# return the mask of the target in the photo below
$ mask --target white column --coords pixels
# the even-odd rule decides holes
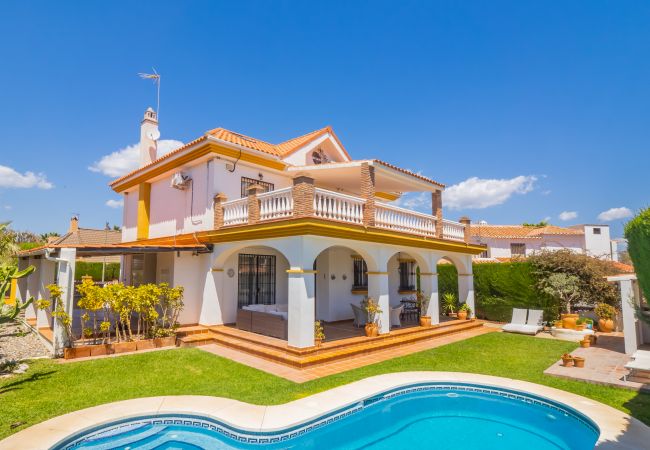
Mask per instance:
[[[46,288],[47,285],[54,283],[55,277],[56,263],[42,258],[40,259],[36,270],[32,275],[38,279],[38,292],[34,293],[35,300],[44,299],[50,299],[49,291]],[[51,328],[51,315],[49,310],[36,310],[37,318],[37,328]]]
[[[317,272],[313,270],[293,269],[287,270],[288,278],[288,345],[299,348],[314,347],[315,296],[315,289],[314,274]]]
[[[473,274],[460,274],[459,272],[458,278],[459,300],[461,304],[466,303],[471,309],[471,317],[475,317],[475,306],[474,291]]]
[[[213,268],[207,275],[206,284],[205,282],[201,306],[199,321],[199,325],[218,325],[223,324],[221,302],[224,301],[223,292],[223,287],[224,271],[220,267],[219,269]]]
[[[438,283],[438,273],[420,273],[420,278],[422,293],[429,296],[429,304],[425,314],[431,317],[431,324],[438,324],[440,317]]]
[[[76,249],[72,248],[61,248],[58,260],[58,267],[57,271],[58,285],[62,290],[63,294],[61,300],[63,302],[65,311],[73,319],[74,307],[74,277],[75,271]],[[68,336],[66,336],[63,330],[56,320],[54,322],[54,343],[53,343],[55,355],[60,356],[65,346],[69,344]]]
[[[633,279],[624,279],[619,281],[620,289],[622,312],[624,335],[624,345],[626,354],[633,354],[637,349],[639,345],[638,339],[637,320],[634,305],[638,305],[638,298],[634,298]]]
[[[389,289],[389,283],[388,272],[372,272],[368,271],[368,296],[378,302],[379,307],[382,312],[378,318],[379,334],[385,334],[390,332],[390,312]]]
[[[26,277],[25,300],[33,296],[36,301],[38,298],[39,272],[38,274],[39,267],[38,260],[31,258],[26,261],[25,268],[32,265],[36,268],[36,271]],[[37,319],[37,311],[36,306],[32,303],[25,312],[25,319]]]

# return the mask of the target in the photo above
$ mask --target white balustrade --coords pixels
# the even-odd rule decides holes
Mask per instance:
[[[222,203],[223,211],[223,222],[224,226],[233,225],[244,224],[248,223],[248,198],[243,198]]]
[[[285,218],[293,215],[293,201],[292,188],[290,187],[257,195],[260,203],[260,221]]]
[[[465,225],[459,222],[451,221],[443,218],[443,238],[447,239],[465,241],[464,233]]]
[[[324,219],[335,220],[358,224],[362,224],[363,220],[363,206],[365,201],[361,198],[322,189],[315,187],[314,198],[314,212],[315,216]]]
[[[436,220],[434,216],[425,214],[384,203],[376,202],[375,211],[375,223],[377,227],[389,229],[396,231],[419,234],[432,237],[435,237],[435,222]]]

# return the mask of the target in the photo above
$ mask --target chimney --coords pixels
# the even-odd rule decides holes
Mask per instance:
[[[150,107],[144,112],[144,117],[141,123],[141,131],[139,149],[140,147],[140,167],[142,167],[157,159],[157,141],[160,135],[158,128],[158,124],[157,113]]]
[[[69,230],[68,231],[69,233],[76,232],[78,229],[78,220],[79,220],[77,216],[73,216],[70,220]]]

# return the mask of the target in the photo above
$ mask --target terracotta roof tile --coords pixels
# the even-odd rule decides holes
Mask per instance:
[[[54,245],[92,245],[113,244],[117,244],[121,242],[121,231],[94,229],[79,228],[75,231],[66,233],[66,234],[52,243]]]
[[[545,235],[584,235],[583,231],[575,229],[549,225],[541,227],[535,227],[519,225],[484,225],[472,224],[470,230],[472,236],[478,236],[490,238],[499,238],[506,239],[511,238],[540,239]]]

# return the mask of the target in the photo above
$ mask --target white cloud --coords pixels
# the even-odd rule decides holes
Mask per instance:
[[[45,175],[41,173],[36,174],[27,170],[23,175],[12,168],[6,166],[0,165],[0,187],[7,188],[31,188],[36,187],[42,189],[50,189],[54,187],[52,183],[48,181]]]
[[[619,207],[617,208],[611,208],[603,212],[598,215],[598,220],[603,221],[610,221],[632,217],[633,215],[632,211],[626,207]]]
[[[543,220],[542,218],[542,222],[544,222],[549,223],[551,220],[551,216],[546,216]]]
[[[407,209],[424,212],[431,213],[431,194],[427,192],[423,192],[421,193],[406,193],[395,202],[396,205]]]
[[[563,221],[567,221],[572,220],[578,217],[578,213],[574,211],[564,211],[559,214],[558,218]]]
[[[11,210],[12,208],[12,206],[10,205],[5,205],[2,207],[6,210]]]
[[[521,175],[510,179],[482,179],[475,177],[470,178],[446,189],[443,194],[443,205],[456,210],[469,208],[480,209],[502,204],[508,200],[513,194],[525,194],[532,191],[537,177],[533,176],[525,176]]]
[[[102,157],[99,161],[94,162],[88,169],[94,172],[98,172],[111,177],[118,177],[137,169],[139,166],[139,144],[134,144],[120,149]],[[182,142],[175,140],[160,140],[158,143],[158,157],[168,153],[182,146]]]
[[[123,199],[116,200],[114,199],[108,199],[110,200],[106,201],[105,205],[111,208],[117,209],[123,207],[124,203]]]

